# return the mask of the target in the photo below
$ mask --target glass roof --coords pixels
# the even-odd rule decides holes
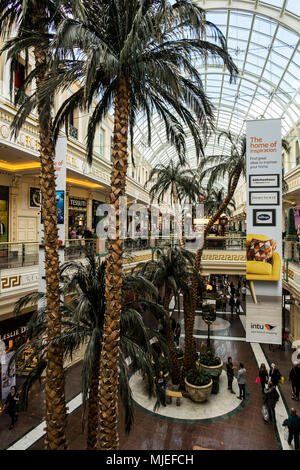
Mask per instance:
[[[198,69],[203,69],[203,77],[206,93],[215,105],[216,127],[220,130],[228,130],[237,135],[245,133],[246,119],[281,118],[283,137],[300,121],[300,52],[299,48],[300,34],[300,0],[213,0],[198,0],[198,4],[207,10],[207,18],[220,28],[227,39],[229,51],[239,69],[240,74],[235,84],[229,84],[229,76],[220,63],[209,61],[206,67],[201,63],[197,64]],[[166,163],[171,159],[177,159],[176,151],[166,141],[164,126],[158,116],[153,118],[152,146],[147,146],[146,124],[142,115],[137,123],[135,134],[135,143],[152,166],[158,163]],[[205,150],[208,155],[229,152],[228,144],[222,140],[218,147],[217,136],[212,136]],[[195,150],[192,137],[187,136],[188,160],[192,168],[197,166]]]

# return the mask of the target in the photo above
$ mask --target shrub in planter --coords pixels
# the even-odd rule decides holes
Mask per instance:
[[[200,367],[196,367],[189,370],[185,379],[185,384],[186,390],[189,394],[190,398],[194,401],[199,403],[206,401],[211,393],[213,385],[212,379],[209,373],[204,370]]]
[[[212,351],[211,352],[210,350],[205,353],[200,355],[200,363],[207,366],[216,366],[221,364],[222,362],[220,358],[220,357],[214,355]]]
[[[189,370],[186,377],[187,382],[192,385],[197,386],[204,386],[209,384],[211,380],[211,377],[209,373],[204,370],[200,367],[196,367],[194,368]]]
[[[220,357],[216,356],[210,349],[206,353],[202,353],[200,356],[200,365],[209,372],[213,370],[217,371],[219,375],[221,375],[223,366],[223,362]]]

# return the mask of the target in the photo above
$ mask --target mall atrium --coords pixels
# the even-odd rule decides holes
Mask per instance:
[[[161,0],[59,1],[13,0],[0,3],[1,52],[0,65],[0,450],[166,450],[175,451],[220,450],[299,450],[300,414],[300,174],[300,0]],[[194,236],[178,230],[187,203]],[[125,237],[120,234],[118,197],[125,197]],[[116,208],[116,232],[107,238],[113,225],[108,206]],[[297,430],[281,424],[293,416]],[[199,233],[201,246],[189,244]],[[261,372],[262,363],[267,367],[265,385]],[[278,398],[270,404],[272,386]]]

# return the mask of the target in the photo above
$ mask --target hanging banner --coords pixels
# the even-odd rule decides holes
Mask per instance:
[[[16,375],[15,366],[14,362],[12,363],[10,368],[10,372],[8,374],[8,368],[9,362],[14,353],[14,351],[12,351],[6,354],[2,354],[1,359],[1,399],[4,400],[6,399],[9,393],[12,386],[16,386]]]
[[[281,276],[282,268],[282,181],[281,119],[272,119],[270,120],[261,120],[247,121],[247,129],[246,133],[247,145],[246,167],[247,175],[247,249],[246,277],[248,288],[246,300],[246,341],[273,344],[281,344],[282,340],[282,280]]]
[[[66,182],[66,161],[67,141],[66,137],[62,136],[57,139],[55,151],[55,158],[54,163],[55,167],[56,187],[57,222],[59,245],[61,247],[59,250],[59,260],[61,265],[64,261],[65,230],[65,204]],[[39,264],[39,292],[46,292],[45,267],[45,256],[44,247],[42,242],[44,238],[44,229],[43,220],[41,217],[40,232]],[[40,300],[38,305],[41,305]]]

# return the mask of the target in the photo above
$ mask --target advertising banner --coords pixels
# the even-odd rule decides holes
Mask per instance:
[[[282,338],[282,203],[282,166],[281,143],[281,119],[272,119],[270,120],[261,120],[247,121],[247,156],[246,160],[247,182],[247,252],[246,275],[248,287],[246,301],[246,341],[273,344],[281,344]]]
[[[11,358],[14,353],[14,351],[12,351],[6,354],[2,354],[1,359],[1,396],[2,400],[6,399],[10,391],[11,387],[16,385],[16,374],[15,367],[14,363],[12,364],[10,369],[10,373],[8,373],[8,365]]]
[[[57,218],[58,228],[58,236],[61,248],[59,251],[60,264],[64,262],[65,229],[65,203],[66,181],[66,161],[67,139],[63,135],[62,137],[58,137],[55,152],[55,161],[56,191]],[[45,292],[46,287],[45,274],[45,256],[43,243],[41,243],[39,250],[39,292]],[[44,229],[43,220],[41,217],[40,232],[40,242],[43,242],[44,234]]]

